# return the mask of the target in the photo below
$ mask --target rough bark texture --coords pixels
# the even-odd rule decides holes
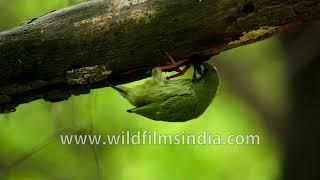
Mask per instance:
[[[71,96],[89,92],[91,88],[106,87],[105,81],[117,84],[134,81],[148,76],[151,68],[165,64],[164,56],[161,50],[167,51],[177,59],[194,57],[205,59],[225,50],[260,40],[304,22],[319,19],[320,15],[320,5],[319,0],[226,0],[96,0],[49,13],[43,16],[31,20],[13,29],[0,33],[0,112],[12,112],[17,105],[41,98],[51,101],[58,101],[66,99]]]

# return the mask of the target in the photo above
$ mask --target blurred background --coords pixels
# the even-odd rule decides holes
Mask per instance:
[[[290,73],[298,71],[299,64],[291,71],[288,62],[287,46],[294,37],[299,41],[297,31],[270,38],[261,42],[228,51],[216,56],[210,60],[218,68],[221,78],[221,85],[217,96],[214,101],[204,114],[197,119],[184,123],[169,123],[152,121],[143,117],[127,113],[126,110],[133,107],[115,91],[110,88],[95,89],[89,95],[75,96],[66,101],[57,103],[50,103],[40,100],[19,106],[16,112],[10,114],[0,115],[0,179],[19,180],[37,180],[50,179],[55,180],[110,179],[121,180],[129,179],[154,180],[199,179],[206,180],[213,179],[236,180],[242,179],[253,180],[274,180],[282,178],[284,166],[286,162],[285,149],[282,142],[285,138],[283,128],[291,103],[289,88]],[[155,131],[165,134],[177,134],[183,131],[200,135],[205,129],[221,135],[240,134],[256,134],[260,136],[260,145],[129,145],[95,146],[85,145],[79,146],[61,145],[56,132],[63,134],[87,134],[88,132],[96,134],[118,134],[124,130],[134,131],[141,130]],[[36,17],[50,11],[82,2],[81,0],[52,0],[48,1],[38,0],[0,0],[0,32],[13,27],[32,17]],[[290,46],[291,50],[295,48]]]

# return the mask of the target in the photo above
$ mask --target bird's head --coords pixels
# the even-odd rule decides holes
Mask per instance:
[[[209,76],[213,74],[217,74],[216,68],[212,65],[208,63],[193,63],[194,68],[195,72],[195,74],[199,74],[201,78]]]
[[[203,75],[202,73],[203,78],[207,79],[209,81],[215,81],[213,82],[219,81],[218,73],[216,68],[212,65],[208,63],[204,63],[202,64],[203,70]]]

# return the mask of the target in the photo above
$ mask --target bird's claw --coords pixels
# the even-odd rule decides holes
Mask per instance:
[[[170,64],[159,67],[164,71],[175,71],[179,73],[166,77],[167,81],[168,80],[172,78],[178,77],[183,75],[190,69],[191,65],[191,64],[189,59],[184,59],[177,61],[168,53],[166,52],[164,52],[167,57],[171,62]],[[186,65],[181,71],[180,67],[184,65]]]

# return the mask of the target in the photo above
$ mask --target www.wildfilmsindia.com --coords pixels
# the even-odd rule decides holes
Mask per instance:
[[[231,134],[223,136],[224,135],[214,134],[210,131],[204,131],[199,134],[195,134],[184,132],[176,134],[163,134],[156,131],[138,131],[134,132],[130,131],[122,131],[118,134],[114,134],[100,135],[91,134],[77,135],[73,134],[65,135],[60,134],[60,140],[61,144],[68,145],[87,145],[85,144],[94,145],[130,145],[128,144],[137,145],[144,145],[148,144],[153,145],[159,144],[182,145],[256,145],[260,144],[260,136],[255,134],[239,134],[237,135]]]

